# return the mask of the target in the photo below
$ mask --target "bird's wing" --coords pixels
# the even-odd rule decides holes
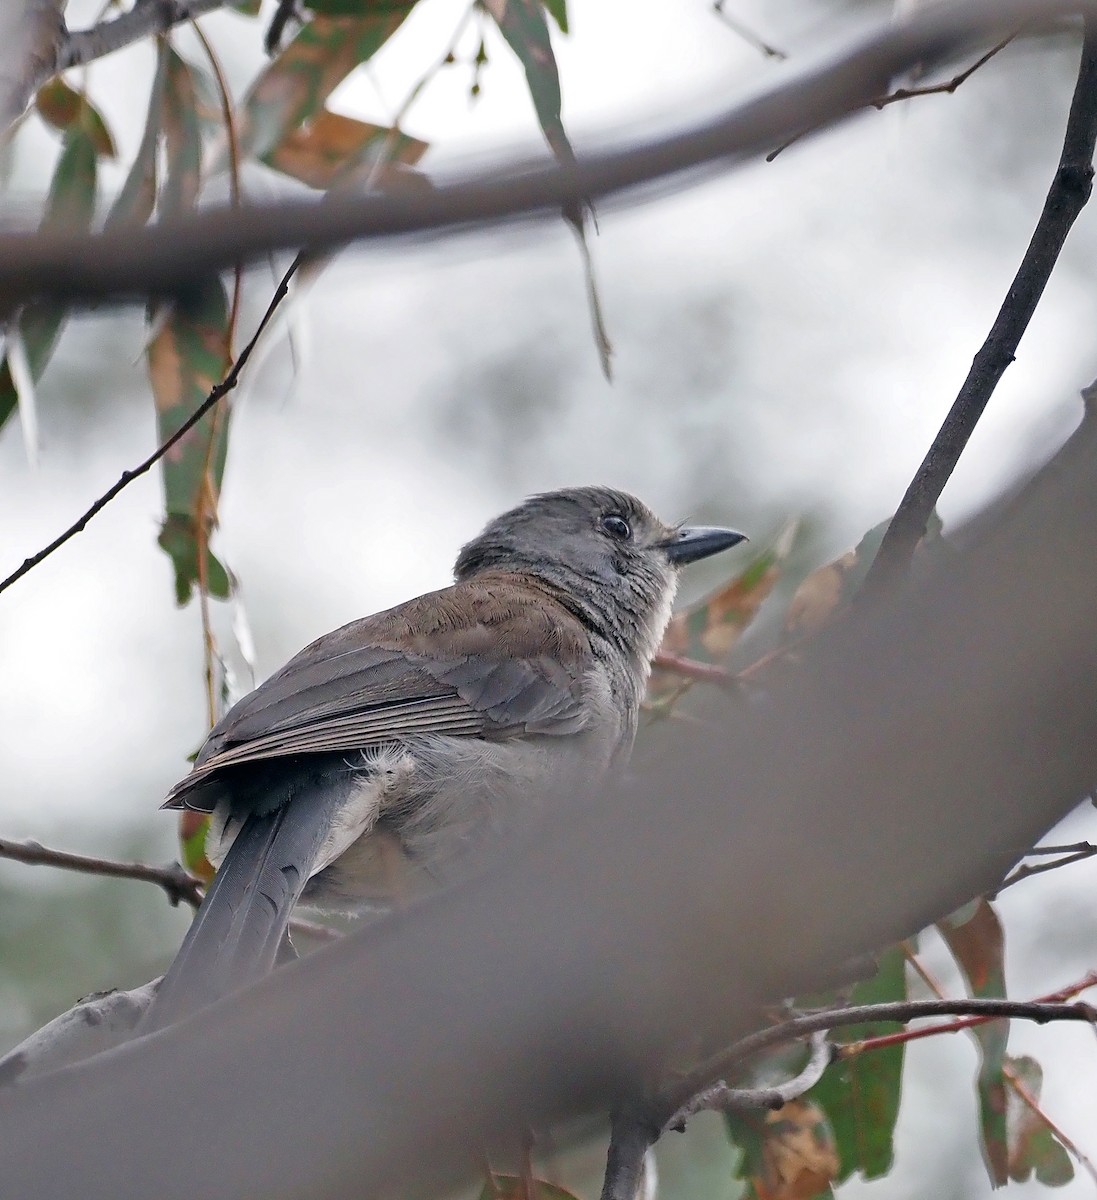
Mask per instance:
[[[582,686],[593,657],[586,631],[574,615],[534,581],[488,573],[350,624],[314,642],[230,710],[209,735],[190,774],[173,788],[164,807],[206,807],[201,792],[216,772],[232,766],[297,755],[360,750],[416,734],[503,738],[522,733],[557,735],[577,732],[583,726]]]

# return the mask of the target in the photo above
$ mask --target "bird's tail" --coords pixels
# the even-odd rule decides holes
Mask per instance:
[[[265,975],[274,964],[294,906],[306,884],[333,817],[344,797],[338,787],[327,787],[312,796],[300,796],[271,812],[248,815],[234,840],[140,1026],[141,1034],[165,1027],[198,1008]]]

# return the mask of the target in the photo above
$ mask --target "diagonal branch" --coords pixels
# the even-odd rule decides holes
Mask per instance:
[[[1017,347],[1034,313],[1071,228],[1089,198],[1092,189],[1094,148],[1097,141],[1097,18],[1090,13],[1086,19],[1080,65],[1067,122],[1061,156],[1034,234],[992,327],[934,441],[906,491],[884,537],[862,589],[865,595],[877,594],[903,576],[937,502],[998,383],[1015,356]]]

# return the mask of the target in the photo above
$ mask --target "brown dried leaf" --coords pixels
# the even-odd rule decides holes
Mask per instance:
[[[802,1099],[785,1104],[779,1111],[766,1113],[761,1152],[761,1169],[751,1180],[758,1200],[807,1200],[828,1192],[839,1173],[839,1157],[832,1131],[823,1110],[813,1103]]]
[[[362,162],[384,150],[386,165],[380,172],[378,186],[384,186],[385,176],[393,174],[387,164],[415,165],[429,147],[427,143],[386,127],[364,122],[324,109],[303,127],[289,132],[263,159],[271,167],[317,189],[326,189]]]

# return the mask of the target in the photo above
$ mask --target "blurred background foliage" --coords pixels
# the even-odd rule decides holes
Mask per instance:
[[[835,612],[936,428],[1018,262],[1051,175],[1074,72],[1078,38],[1062,29],[1018,39],[955,92],[872,113],[729,176],[635,207],[566,213],[557,224],[374,247],[304,264],[240,391],[186,435],[157,478],[142,479],[78,538],[4,597],[0,833],[120,858],[165,862],[178,852],[171,823],[154,808],[222,706],[324,629],[446,581],[455,550],[491,514],[537,489],[600,480],[634,489],[666,516],[730,521],[755,537],[732,567],[709,563],[691,575],[667,650],[694,661],[741,669],[785,646],[739,694],[749,702],[769,670],[795,668],[789,645]],[[6,222],[88,226],[169,216],[204,203],[337,188],[414,189],[503,147],[568,159],[573,147],[686,119],[810,59],[887,6],[882,0],[783,0],[662,7],[649,0],[418,0],[418,4],[315,0],[273,32],[277,4],[243,2],[48,83],[4,149]],[[804,1103],[750,1129],[703,1115],[658,1147],[662,1195],[798,1199],[832,1190],[978,1196],[995,1186],[1092,1188],[1085,1141],[1097,1115],[1086,1031],[1013,1029],[992,1026],[973,1039],[931,1039],[841,1063]],[[193,411],[247,339],[289,260],[141,309],[76,314],[30,305],[6,331],[0,368],[1,566],[16,566]],[[153,887],[0,864],[0,1050],[93,989],[140,984],[165,966],[187,920]],[[886,955],[855,996],[1040,994],[1068,985],[1093,966],[1092,863],[1026,883]],[[1047,455],[1077,417],[1076,391],[1094,375],[1096,225],[1087,213],[941,508],[946,530]],[[598,1189],[600,1147],[545,1154],[543,1171],[588,1196]],[[653,678],[652,717],[672,717],[694,681],[667,670]],[[65,18],[76,29],[113,14],[93,0],[71,0]],[[674,732],[670,719],[646,729],[638,764]],[[1071,819],[1061,841],[1094,836],[1088,808]],[[1013,1076],[1042,1107],[1021,1106]]]

